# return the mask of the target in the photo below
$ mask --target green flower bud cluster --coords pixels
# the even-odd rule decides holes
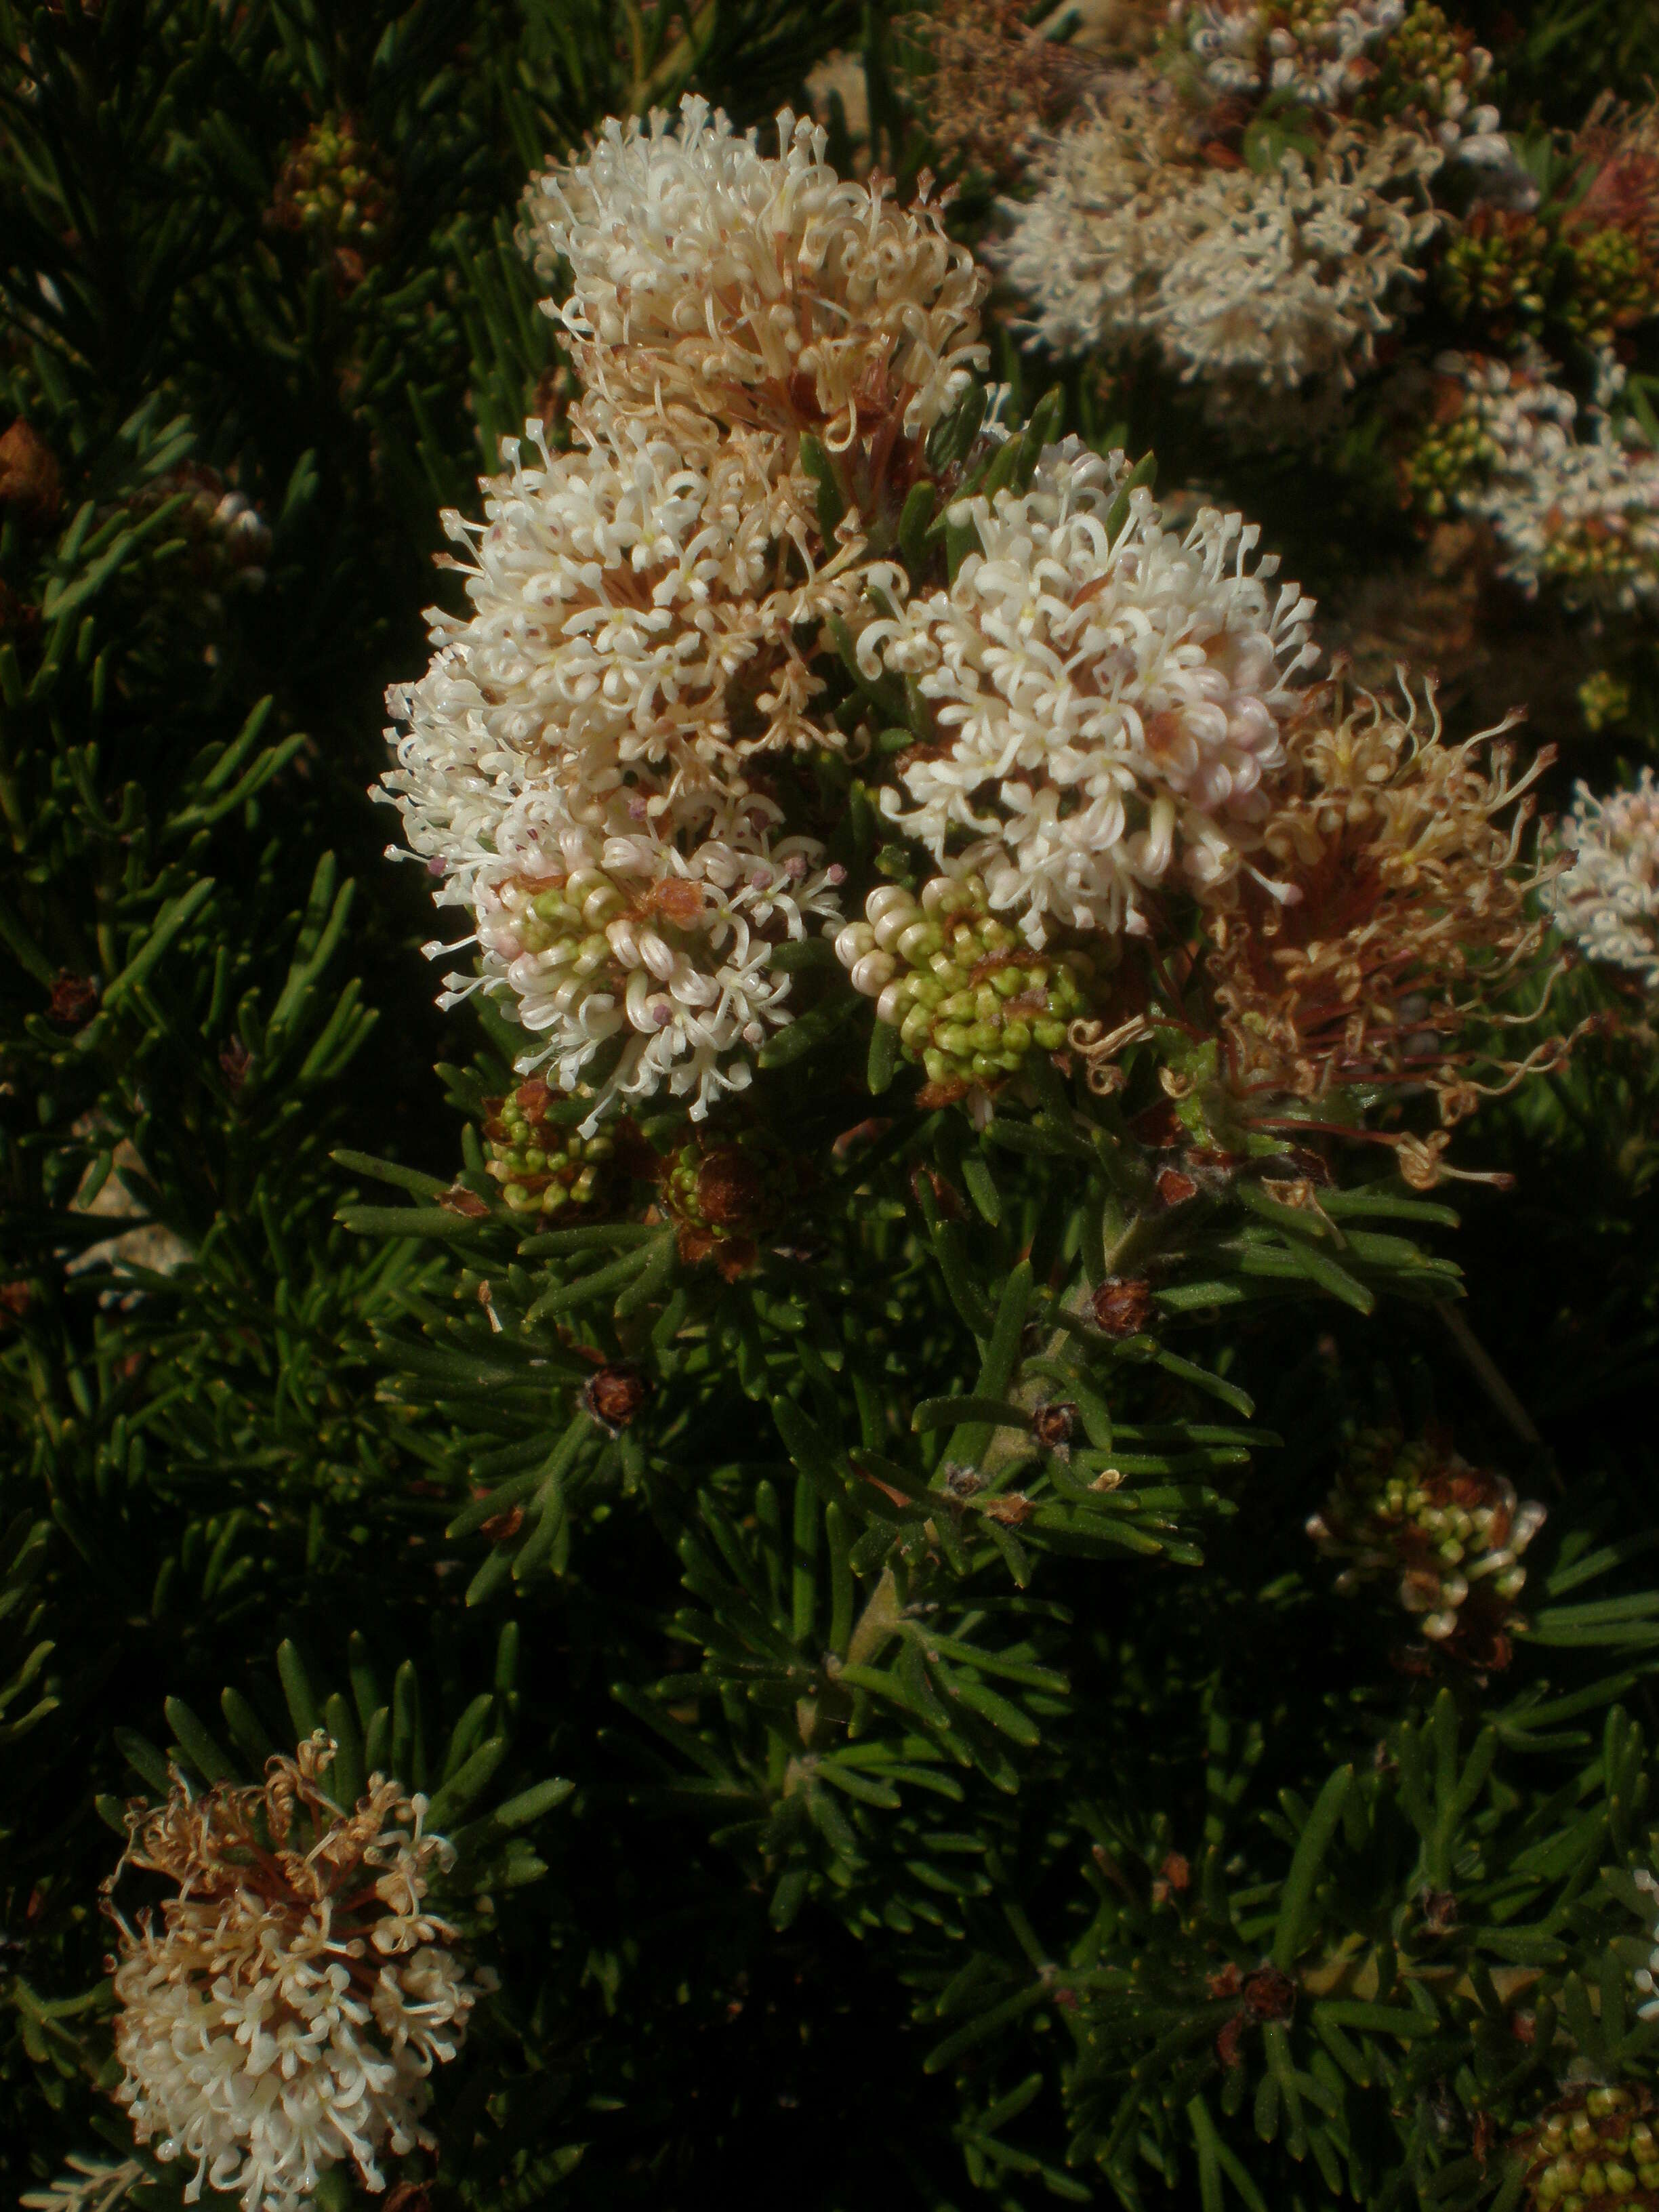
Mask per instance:
[[[1457,32],[1443,9],[1431,0],[1419,0],[1376,55],[1378,73],[1366,83],[1355,104],[1355,112],[1368,120],[1379,120],[1408,111],[1438,118],[1444,115],[1452,90],[1468,88],[1477,75],[1468,58],[1470,40]]]
[[[1619,521],[1601,515],[1560,523],[1547,539],[1539,565],[1543,574],[1566,583],[1599,582],[1616,586],[1625,580],[1652,572],[1652,561]]]
[[[514,1212],[552,1214],[594,1203],[615,1152],[614,1135],[603,1129],[586,1138],[548,1119],[547,1110],[556,1097],[544,1082],[527,1082],[505,1099],[487,1102],[490,1116],[483,1127],[488,1172],[501,1187],[506,1203]]]
[[[317,123],[293,150],[280,176],[273,205],[273,219],[282,227],[309,234],[337,249],[345,249],[361,260],[372,258],[384,244],[390,209],[390,183],[384,164],[349,114],[331,114]]]
[[[1620,2086],[1594,2088],[1576,2106],[1550,2114],[1528,2141],[1528,2203],[1534,2212],[1659,2212],[1659,2142],[1650,2118],[1653,2100],[1645,2093]]]
[[[1487,433],[1478,410],[1471,406],[1445,422],[1432,426],[1409,452],[1401,466],[1401,485],[1407,503],[1431,520],[1440,520],[1450,511],[1458,493],[1477,480],[1498,460],[1498,447]]]
[[[574,1018],[590,994],[601,990],[619,996],[628,980],[607,935],[605,927],[624,911],[628,902],[611,878],[596,867],[578,868],[564,882],[537,888],[511,881],[499,891],[501,919],[489,918],[481,931],[481,943],[512,961],[528,955],[538,962],[544,992],[558,992],[562,1009]],[[660,934],[670,935],[668,915],[656,918]]]
[[[1606,670],[1597,670],[1579,685],[1577,697],[1588,730],[1597,734],[1605,728],[1619,726],[1629,719],[1633,702],[1630,684]]]
[[[1513,316],[1531,324],[1544,317],[1559,248],[1548,226],[1534,218],[1506,215],[1500,211],[1492,218],[1475,222],[1449,247],[1437,272],[1440,291],[1453,315]]]
[[[962,878],[936,878],[925,885],[919,901],[896,885],[873,892],[866,909],[869,919],[842,932],[836,946],[858,988],[878,997],[878,1018],[898,1030],[905,1054],[921,1062],[931,1083],[993,1084],[1017,1073],[1030,1054],[1061,1048],[1070,1023],[1091,1012],[1096,967],[1090,956],[1074,949],[1033,951],[1015,929],[992,914],[982,879],[971,875]]]
[[[1598,347],[1611,345],[1617,332],[1632,328],[1659,313],[1659,273],[1638,239],[1625,228],[1612,225],[1573,236],[1571,243],[1572,286],[1559,312],[1561,320],[1589,345]]]
[[[1520,1559],[1545,1517],[1541,1505],[1520,1504],[1508,1480],[1472,1465],[1444,1445],[1425,1438],[1406,1443],[1396,1433],[1372,1431],[1358,1438],[1323,1512],[1311,1516],[1306,1526],[1322,1552],[1346,1562],[1336,1587],[1344,1591],[1378,1576],[1399,1576],[1401,1602],[1422,1619],[1423,1633],[1435,1641],[1450,1635],[1473,1583],[1501,1609],[1518,1596],[1527,1577]]]

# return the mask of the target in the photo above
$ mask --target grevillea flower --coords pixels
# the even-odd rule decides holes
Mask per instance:
[[[524,242],[544,278],[568,269],[573,289],[556,314],[577,342],[584,378],[626,404],[651,405],[658,394],[726,420],[817,431],[832,448],[852,443],[861,421],[896,416],[914,434],[944,415],[988,354],[977,340],[985,279],[966,249],[951,241],[925,196],[910,210],[894,205],[884,185],[841,179],[825,161],[826,131],[784,110],[778,118],[780,155],[771,158],[699,97],[686,95],[678,115],[607,121],[583,159],[538,176],[526,196]]]
[[[1659,793],[1651,768],[1644,768],[1635,787],[1598,799],[1581,781],[1571,812],[1560,826],[1559,844],[1568,858],[1566,866],[1544,890],[1559,928],[1589,957],[1638,972],[1650,988],[1659,988]]]
[[[1398,1432],[1374,1431],[1355,1440],[1323,1510],[1310,1517],[1306,1528],[1323,1553],[1345,1562],[1335,1587],[1345,1594],[1370,1579],[1395,1580],[1401,1606],[1417,1618],[1422,1635],[1434,1644],[1454,1644],[1474,1664],[1489,1667],[1507,1664],[1514,1604],[1527,1578],[1520,1559],[1547,1516],[1542,1504],[1520,1503],[1508,1479],[1472,1465],[1444,1443],[1430,1438],[1407,1443]]]
[[[857,585],[837,560],[814,568],[814,546],[772,435],[747,432],[689,453],[656,417],[581,417],[582,445],[552,455],[532,422],[532,465],[510,446],[508,471],[488,485],[484,527],[450,520],[451,534],[473,544],[470,619],[432,615],[435,657],[424,678],[389,692],[398,759],[381,791],[401,811],[409,847],[441,881],[437,902],[469,908],[485,957],[480,977],[448,976],[445,1005],[480,988],[501,994],[538,1042],[519,1072],[551,1063],[566,1089],[613,1038],[618,1049],[604,1097],[668,1085],[702,1114],[716,1091],[749,1079],[729,1061],[787,1019],[788,978],[769,965],[775,941],[802,932],[804,914],[834,918],[833,881],[811,841],[778,836],[779,808],[750,790],[744,769],[752,755],[840,741],[809,713],[823,684],[812,669],[826,614],[857,607]]]
[[[536,1041],[516,1064],[522,1073],[545,1068],[562,1090],[573,1091],[603,1048],[614,1044],[603,1086],[581,1129],[588,1134],[616,1098],[647,1096],[661,1088],[690,1101],[691,1119],[702,1119],[720,1092],[745,1087],[751,1079],[750,1055],[789,1018],[790,976],[770,964],[776,944],[805,936],[806,919],[836,920],[841,869],[823,866],[822,848],[803,836],[778,836],[778,806],[756,793],[710,809],[680,808],[677,823],[635,819],[620,806],[602,824],[574,823],[474,879],[482,975],[450,975],[441,1005],[453,1005],[478,988],[510,991],[517,1019]]]
[[[1316,690],[1286,736],[1287,767],[1261,841],[1278,884],[1244,875],[1226,887],[1207,916],[1210,969],[1233,1079],[1243,1091],[1315,1098],[1343,1084],[1405,1082],[1434,1091],[1448,1123],[1470,1111],[1486,1090],[1474,1072],[1480,1064],[1514,1079],[1522,1069],[1464,1047],[1486,994],[1525,968],[1543,945],[1547,927],[1527,905],[1542,872],[1518,866],[1523,831],[1533,805],[1527,789],[1554,756],[1545,747],[1522,777],[1511,781],[1512,748],[1501,741],[1516,717],[1461,744],[1446,745],[1431,682],[1419,702],[1402,672],[1399,708],[1364,691],[1350,696],[1340,679]],[[1547,1059],[1567,1048],[1558,1040],[1539,1049]]]
[[[1463,468],[1450,478],[1446,494],[1462,512],[1490,523],[1502,550],[1500,570],[1531,595],[1546,583],[1558,589],[1566,605],[1626,611],[1659,608],[1659,455],[1615,427],[1607,404],[1622,384],[1624,371],[1610,355],[1601,358],[1596,399],[1585,408],[1556,380],[1561,373],[1534,347],[1526,347],[1511,362],[1457,355],[1443,356],[1435,366],[1447,384],[1437,424],[1425,441],[1430,455],[1443,446],[1463,456]],[[1425,475],[1424,461],[1413,457],[1414,478]]]
[[[458,2054],[482,1984],[465,1974],[452,1947],[456,1931],[423,1904],[431,1876],[452,1859],[449,1845],[423,1832],[426,1801],[376,1774],[353,1812],[335,1805],[322,1785],[334,1748],[319,1732],[292,1759],[273,1758],[262,1789],[220,1784],[198,1798],[178,1781],[164,1805],[130,1812],[128,1847],[109,1890],[128,1866],[167,1878],[179,1891],[161,1905],[160,1931],[146,1914],[134,1929],[111,1907],[118,1930],[116,2055],[125,2075],[115,2098],[130,2110],[136,2136],[162,2160],[193,2163],[184,2199],[195,2203],[204,2186],[238,2195],[244,2212],[299,2212],[330,2167],[346,2160],[367,2189],[384,2188],[379,2153],[404,2154],[434,2142],[422,2123],[432,2069]]]
[[[1339,394],[1374,357],[1376,337],[1392,329],[1419,271],[1413,264],[1441,222],[1424,189],[1443,159],[1438,147],[1410,130],[1340,128],[1322,148],[1289,150],[1269,169],[1207,166],[1181,144],[1176,120],[1155,96],[1124,94],[1045,142],[1032,161],[1033,197],[1002,203],[1007,233],[986,250],[1028,305],[1028,327],[1058,355],[1151,343],[1182,379],[1291,392],[1316,379]]]
[[[1073,438],[1042,454],[1030,490],[964,502],[979,538],[949,588],[918,595],[860,634],[859,664],[873,678],[883,667],[915,678],[938,733],[898,761],[899,787],[881,793],[888,818],[958,873],[977,874],[994,914],[1016,916],[1029,944],[1042,947],[1052,930],[1142,930],[1141,896],[1178,866],[1189,883],[1211,884],[1232,872],[1269,810],[1263,779],[1283,762],[1281,728],[1297,698],[1290,679],[1316,656],[1306,636],[1313,606],[1293,584],[1270,592],[1273,558],[1246,568],[1259,533],[1237,516],[1204,509],[1184,536],[1164,531],[1149,491],[1133,488],[1113,535],[1107,524],[1127,475],[1121,454],[1104,461]]]

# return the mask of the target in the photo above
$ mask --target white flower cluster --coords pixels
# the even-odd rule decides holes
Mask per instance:
[[[822,684],[806,665],[827,614],[856,604],[843,554],[816,573],[795,483],[775,435],[751,432],[687,447],[659,417],[599,413],[582,423],[576,448],[555,456],[532,421],[531,461],[509,441],[507,472],[488,485],[483,527],[445,518],[452,536],[473,546],[468,621],[433,614],[434,660],[424,678],[388,694],[390,712],[406,726],[381,793],[400,809],[409,848],[443,881],[437,902],[471,908],[485,957],[479,977],[447,976],[444,1005],[480,988],[508,994],[524,1025],[547,1042],[518,1063],[525,1074],[551,1060],[568,1085],[611,1037],[622,1047],[596,1114],[619,1091],[643,1096],[665,1082],[701,1115],[717,1092],[750,1079],[743,1054],[787,1019],[787,979],[767,967],[775,939],[803,934],[805,914],[836,912],[818,848],[799,838],[772,846],[776,809],[750,791],[742,768],[749,755],[829,740],[806,713]],[[574,928],[575,913],[601,906],[605,918]]]
[[[1310,109],[1334,113],[1346,112],[1374,78],[1389,42],[1408,22],[1407,0],[1302,0],[1290,10],[1257,0],[1172,0],[1170,19],[1198,66],[1204,88],[1216,99],[1276,95]],[[1410,103],[1431,123],[1437,143],[1448,152],[1481,167],[1507,167],[1513,159],[1495,106],[1475,103],[1471,94],[1490,72],[1492,57],[1484,49],[1453,40],[1444,63],[1412,84]]]
[[[1580,782],[1571,813],[1561,825],[1559,843],[1570,860],[1561,873],[1544,885],[1542,894],[1564,935],[1574,939],[1587,957],[1637,971],[1650,989],[1659,988],[1659,792],[1651,767],[1644,769],[1635,787],[1598,799]]]
[[[897,209],[878,187],[841,179],[825,161],[826,130],[786,110],[778,118],[781,156],[771,158],[699,97],[686,95],[678,115],[608,121],[584,160],[537,177],[526,195],[526,241],[540,273],[550,280],[568,267],[573,288],[558,316],[582,348],[584,373],[599,347],[605,388],[640,399],[687,398],[738,420],[823,428],[831,447],[851,443],[861,417],[899,409],[912,434],[938,420],[988,356],[977,335],[986,281],[966,249],[949,240],[933,208]]]
[[[1307,637],[1313,605],[1293,584],[1270,593],[1271,556],[1246,569],[1259,532],[1237,515],[1204,509],[1183,537],[1163,530],[1150,492],[1136,487],[1114,537],[1108,522],[1125,477],[1122,455],[1104,461],[1071,438],[1042,454],[1030,491],[967,501],[981,550],[967,554],[951,587],[918,596],[860,634],[860,665],[913,676],[934,718],[938,742],[919,745],[882,801],[896,829],[926,844],[943,865],[954,842],[949,872],[981,877],[992,910],[1018,915],[1028,942],[1041,947],[1051,929],[1141,931],[1140,892],[1161,883],[1178,860],[1189,885],[1215,884],[1236,870],[1269,805],[1262,780],[1284,763],[1281,726],[1296,702],[1289,678],[1317,657]]]
[[[402,2154],[434,2141],[422,2124],[432,2069],[457,2055],[479,1992],[447,1947],[456,1932],[422,1905],[432,1866],[448,1863],[449,1846],[422,1832],[426,1802],[375,1776],[356,1815],[337,1815],[308,1853],[284,1850],[251,1826],[249,1802],[288,1803],[323,1804],[311,1784],[331,1747],[315,1741],[262,1791],[218,1791],[192,1802],[179,1784],[167,1807],[136,1832],[130,1860],[179,1880],[182,1893],[162,1905],[162,1929],[120,1927],[122,1956],[115,1969],[116,2055],[125,2075],[115,2098],[130,2109],[136,2137],[161,2160],[193,2162],[184,2201],[196,2203],[204,2186],[238,2195],[244,2212],[301,2212],[329,2167],[348,2160],[368,2190],[384,2188],[378,2154]]]
[[[1510,362],[1455,355],[1442,356],[1436,368],[1465,386],[1465,420],[1478,430],[1486,462],[1480,481],[1458,488],[1455,496],[1464,512],[1490,523],[1502,551],[1501,571],[1531,594],[1546,580],[1558,588],[1567,605],[1624,611],[1659,609],[1659,453],[1625,441],[1604,404],[1616,387],[1616,374],[1601,376],[1596,401],[1583,410],[1573,395],[1552,380],[1550,362],[1534,347]],[[1590,434],[1575,435],[1582,419]]]
[[[1134,102],[1119,100],[1048,140],[1033,161],[1034,197],[1002,203],[1007,232],[987,251],[1029,306],[1028,326],[1057,355],[1152,343],[1186,380],[1290,392],[1313,380],[1340,394],[1374,356],[1376,338],[1394,327],[1403,300],[1420,276],[1414,262],[1441,222],[1425,190],[1442,158],[1439,149],[1411,131],[1339,129],[1315,155],[1291,149],[1268,171],[1161,161],[1146,131],[1164,128]]]

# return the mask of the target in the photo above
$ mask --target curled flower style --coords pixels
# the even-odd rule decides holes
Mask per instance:
[[[549,1066],[560,1089],[572,1091],[604,1047],[615,1043],[614,1064],[581,1129],[589,1135],[614,1100],[669,1089],[701,1120],[720,1093],[746,1087],[752,1076],[747,1055],[789,1018],[790,976],[771,966],[776,944],[804,937],[807,918],[838,919],[839,867],[824,867],[821,847],[802,836],[774,837],[781,810],[753,793],[741,800],[680,811],[678,834],[617,806],[601,827],[574,823],[474,881],[483,975],[449,975],[441,1005],[453,1005],[478,988],[510,992],[517,1020],[540,1041],[517,1062],[521,1073]]]
[[[1182,378],[1290,392],[1316,380],[1339,394],[1375,356],[1376,339],[1395,326],[1402,297],[1421,277],[1413,262],[1441,223],[1425,188],[1443,159],[1438,148],[1409,130],[1340,128],[1322,148],[1287,150],[1273,168],[1164,165],[1125,157],[1134,142],[1123,102],[1059,134],[1032,167],[1038,188],[1030,201],[1005,203],[1009,234],[989,252],[1030,305],[1029,326],[1056,353],[1150,341]]]
[[[1237,516],[1205,508],[1183,537],[1161,529],[1158,507],[1144,486],[1130,489],[1114,537],[1108,522],[1126,481],[1122,455],[1103,460],[1071,438],[1041,455],[1030,491],[963,502],[979,538],[949,588],[919,595],[860,633],[859,662],[870,676],[884,667],[915,679],[939,734],[898,759],[899,785],[881,793],[888,818],[943,862],[954,844],[956,872],[978,875],[994,914],[1016,915],[1027,942],[1041,948],[1053,930],[1143,932],[1140,897],[1178,865],[1189,884],[1212,884],[1231,874],[1269,810],[1263,779],[1283,762],[1281,726],[1296,703],[1291,678],[1317,656],[1306,639],[1313,606],[1293,584],[1269,592],[1273,558],[1245,567],[1260,533]]]
[[[649,404],[658,394],[730,420],[817,432],[832,448],[851,444],[863,419],[897,416],[913,434],[943,416],[988,355],[977,338],[985,281],[967,250],[948,239],[934,206],[896,207],[884,185],[841,179],[825,161],[825,129],[785,109],[777,118],[781,155],[771,158],[699,97],[686,95],[678,115],[608,121],[582,160],[542,173],[526,194],[524,242],[544,278],[568,266],[573,289],[557,315],[578,343],[584,374],[621,401]]]
[[[1407,494],[1449,502],[1492,526],[1501,550],[1500,571],[1531,595],[1547,582],[1559,590],[1565,605],[1624,611],[1659,610],[1659,453],[1625,440],[1603,403],[1615,393],[1624,374],[1607,356],[1597,398],[1586,409],[1553,379],[1550,362],[1529,346],[1512,362],[1457,355],[1443,355],[1435,366],[1445,381],[1436,424],[1407,464]],[[1576,435],[1581,418],[1590,434]]]
[[[1554,756],[1547,747],[1519,780],[1511,781],[1512,748],[1501,741],[1518,716],[1459,745],[1446,745],[1431,681],[1419,702],[1401,672],[1401,710],[1363,690],[1350,698],[1340,678],[1315,692],[1286,737],[1287,769],[1261,840],[1282,880],[1275,888],[1243,875],[1208,914],[1209,963],[1231,1077],[1243,1091],[1316,1098],[1345,1084],[1405,1082],[1434,1092],[1445,1123],[1462,1118],[1487,1093],[1474,1071],[1480,1064],[1516,1080],[1523,1068],[1466,1049],[1462,1042],[1486,994],[1534,960],[1548,927],[1527,905],[1544,872],[1518,866],[1522,834],[1534,805],[1527,789]],[[1538,1048],[1548,1059],[1568,1048],[1558,1039]]]
[[[1563,934],[1576,942],[1587,957],[1638,972],[1650,989],[1659,988],[1659,792],[1651,767],[1642,769],[1637,786],[1599,799],[1579,782],[1573,809],[1560,828],[1559,843],[1568,860],[1559,874],[1544,887],[1544,898]]]
[[[145,1914],[135,1929],[110,1906],[118,1930],[116,2054],[125,2075],[115,2097],[130,2110],[136,2134],[162,2160],[195,2162],[184,2199],[193,2203],[204,2187],[238,2194],[244,2212],[300,2212],[328,2169],[347,2160],[367,2189],[385,2187],[377,2154],[434,2145],[422,2122],[432,2068],[456,2057],[482,1984],[465,1975],[452,1948],[457,1932],[424,1904],[431,1877],[453,1856],[447,1844],[423,1832],[427,1801],[376,1774],[353,1812],[334,1804],[322,1784],[334,1747],[319,1731],[293,1758],[273,1758],[263,1788],[218,1785],[198,1798],[179,1780],[162,1806],[130,1811],[128,1847],[108,1892],[128,1866],[164,1877],[179,1888],[161,1907],[161,1931]]]
[[[1323,1553],[1345,1562],[1335,1587],[1346,1594],[1366,1581],[1397,1578],[1399,1602],[1417,1619],[1421,1635],[1483,1668],[1508,1664],[1515,1604],[1527,1577],[1520,1559],[1547,1516],[1542,1504],[1520,1502],[1508,1479],[1472,1465],[1443,1442],[1431,1438],[1407,1443],[1397,1431],[1372,1431],[1355,1440],[1323,1512],[1310,1516],[1306,1528]]]

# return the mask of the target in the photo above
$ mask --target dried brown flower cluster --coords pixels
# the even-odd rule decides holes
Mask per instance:
[[[1492,1091],[1566,1048],[1555,1040],[1523,1061],[1507,1062],[1467,1042],[1484,996],[1534,963],[1548,929],[1527,902],[1541,875],[1517,868],[1532,784],[1553,756],[1546,747],[1517,780],[1504,734],[1517,717],[1458,745],[1445,744],[1431,681],[1418,699],[1401,678],[1400,708],[1337,678],[1317,690],[1286,735],[1286,781],[1262,834],[1267,859],[1209,918],[1209,961],[1231,1076],[1240,1091],[1317,1100],[1341,1085],[1413,1085],[1432,1092],[1449,1126]]]
[[[949,167],[982,170],[1001,181],[1017,175],[1022,165],[1021,150],[1035,131],[1053,128],[1103,81],[1107,66],[1102,57],[1071,45],[1060,45],[1030,25],[1018,0],[946,0],[939,9],[903,21],[930,62],[927,105],[929,131]]]

